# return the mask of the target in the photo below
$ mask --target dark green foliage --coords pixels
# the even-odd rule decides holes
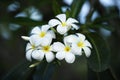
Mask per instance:
[[[94,71],[100,72],[105,70],[109,67],[110,59],[110,52],[108,48],[108,45],[107,45],[105,40],[100,36],[96,33],[92,33],[87,35],[93,47],[91,55],[88,59],[88,63],[90,68]]]

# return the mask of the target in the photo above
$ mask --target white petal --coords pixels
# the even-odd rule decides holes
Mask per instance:
[[[66,22],[68,23],[66,24],[78,23],[78,21],[76,19],[72,18],[68,18]]]
[[[57,28],[58,33],[63,34],[64,34],[68,31],[67,27],[63,27],[60,25],[58,25]]]
[[[42,42],[41,41],[41,37],[40,39],[39,35],[33,35],[31,36],[30,37],[30,43],[33,45],[37,46],[41,44]]]
[[[72,54],[73,52],[76,56],[77,55],[81,56],[82,54],[82,49],[76,46],[78,45],[74,44],[76,43],[72,44]]]
[[[53,51],[58,52],[59,51],[63,51],[65,46],[60,42],[54,42],[52,46]]]
[[[71,53],[67,53],[67,55],[65,57],[66,62],[69,63],[73,63],[75,60],[75,55],[74,55]]]
[[[68,35],[70,36],[66,36],[64,39],[64,42],[67,43],[75,43],[78,37],[75,35]]]
[[[42,25],[41,27],[41,31],[47,32],[50,27],[49,25]]]
[[[58,20],[56,19],[52,19],[47,23],[51,26],[49,27],[53,27],[59,24],[60,24],[62,23]]]
[[[38,26],[34,28],[33,28],[31,32],[31,34],[39,34],[41,31],[39,27]]]
[[[49,62],[53,61],[53,60],[55,57],[53,53],[51,52],[46,53],[45,55],[47,62]]]
[[[92,48],[92,47],[91,43],[87,40],[84,41],[85,46]]]
[[[32,53],[32,58],[40,61],[43,60],[44,56],[44,53],[40,50],[34,50]]]
[[[57,53],[56,56],[57,59],[62,60],[65,58],[66,53],[65,53],[62,51],[61,51]]]
[[[26,51],[30,49],[32,49],[32,47],[30,43],[28,43],[26,47]]]
[[[34,50],[32,53],[32,58],[33,58],[40,61],[44,58],[44,53],[40,50]]]
[[[51,30],[49,30],[46,35],[46,37],[56,38],[55,33]]]
[[[73,28],[75,28],[77,31],[79,28],[77,25],[73,24],[71,24]]]
[[[26,52],[26,56],[27,60],[32,61],[31,57],[32,53],[33,50],[29,50]]]
[[[64,14],[60,14],[56,16],[61,22],[66,22],[66,15]]]
[[[84,37],[86,36],[80,33],[76,33],[82,42],[83,41],[84,41],[86,37]]]
[[[30,39],[30,37],[26,36],[21,36],[21,38],[27,41],[31,40]]]
[[[83,49],[87,58],[88,57],[91,55],[91,51],[88,47],[84,47]]]
[[[43,46],[50,45],[52,41],[52,38],[46,38],[48,37],[41,39],[41,45]]]

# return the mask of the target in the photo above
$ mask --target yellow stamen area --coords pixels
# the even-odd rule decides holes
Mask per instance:
[[[68,46],[67,45],[64,49],[64,51],[69,52],[71,48]]]
[[[45,52],[49,52],[50,50],[50,46],[43,46],[43,51]]]
[[[35,49],[35,45],[32,45],[32,49]]]
[[[79,42],[78,41],[77,46],[82,48],[83,46],[84,48],[84,42]]]
[[[40,37],[44,37],[46,34],[47,33],[42,31],[40,34]]]
[[[62,24],[62,28],[63,27],[67,26],[67,23],[66,22],[62,22],[61,26]]]

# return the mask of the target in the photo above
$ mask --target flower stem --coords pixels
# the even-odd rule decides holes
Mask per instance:
[[[53,27],[49,28],[56,33],[58,32],[53,28]]]

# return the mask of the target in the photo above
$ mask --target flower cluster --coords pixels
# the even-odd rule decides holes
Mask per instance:
[[[76,29],[76,30],[80,28],[74,23],[78,23],[79,22],[75,19],[71,18],[66,19],[66,15],[64,14],[60,14],[55,17],[58,19],[51,19],[48,23],[47,25],[37,26],[36,27],[32,29],[31,34],[29,37],[25,36],[22,36],[23,39],[29,41],[27,44],[26,49],[26,56],[27,60],[32,61],[32,59],[39,60],[37,61],[41,61],[45,58],[47,62],[52,62],[55,58],[59,60],[61,60],[66,59],[64,60],[68,63],[73,63],[75,60],[75,55],[79,55],[78,56],[82,55],[83,51],[85,53],[86,57],[89,57],[91,53],[90,47],[91,49],[92,47],[89,41],[87,40],[86,39],[85,35],[84,35],[80,33],[72,34],[66,36],[63,34],[65,34],[72,28]],[[55,26],[56,32],[63,36],[63,43],[59,41],[53,42],[53,39],[59,40],[56,38],[60,36],[56,36],[54,31],[50,28],[54,28]]]

